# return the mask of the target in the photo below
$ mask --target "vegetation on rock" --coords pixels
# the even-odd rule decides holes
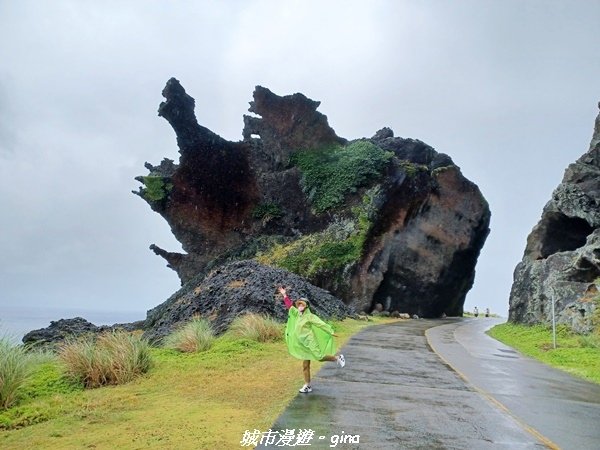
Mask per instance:
[[[316,275],[325,272],[344,268],[357,262],[362,255],[364,245],[372,224],[372,215],[375,210],[374,204],[381,191],[378,185],[365,193],[361,205],[353,208],[353,217],[344,219],[340,218],[335,220],[323,231],[306,235],[288,243],[274,245],[270,250],[257,256],[258,262],[287,270],[310,279]]]
[[[255,207],[252,213],[252,218],[261,220],[265,224],[270,221],[279,218],[283,216],[283,212],[281,208],[278,204],[274,203],[262,203]]]
[[[429,172],[429,169],[426,165],[413,163],[405,160],[401,160],[399,164],[406,173],[409,178],[415,177],[419,171]]]
[[[384,169],[393,156],[393,152],[387,152],[369,141],[365,140],[357,140],[345,146],[336,145],[315,150],[305,150],[296,152],[292,157],[292,163],[300,168],[302,175],[301,184],[304,192],[314,207],[316,212],[320,213],[338,206],[344,202],[346,195],[357,192],[359,188],[378,180],[382,175]]]
[[[165,199],[174,186],[170,183],[165,183],[164,178],[160,176],[155,176],[152,175],[148,176],[141,177],[145,186],[142,190],[142,196],[147,200],[156,202]]]

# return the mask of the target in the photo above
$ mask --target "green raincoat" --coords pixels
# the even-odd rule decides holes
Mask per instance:
[[[302,360],[322,360],[326,355],[335,355],[335,343],[332,335],[334,331],[332,327],[324,322],[307,308],[301,315],[296,307],[292,306],[289,310],[285,334],[286,341],[290,355]]]

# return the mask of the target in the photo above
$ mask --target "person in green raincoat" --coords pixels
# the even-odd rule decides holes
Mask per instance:
[[[301,298],[295,302],[290,301],[285,288],[280,287],[279,291],[283,297],[284,303],[288,311],[288,320],[286,326],[285,337],[289,353],[296,358],[303,360],[304,385],[298,392],[305,393],[312,392],[310,372],[310,360],[323,361],[335,361],[339,367],[345,367],[345,357],[341,354],[335,354],[335,343],[333,338],[337,336],[334,332],[333,328],[311,312],[307,299]]]

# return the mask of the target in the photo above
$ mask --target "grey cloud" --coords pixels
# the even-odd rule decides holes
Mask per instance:
[[[196,100],[196,114],[202,124],[231,140],[241,139],[242,120],[255,85],[261,84],[280,94],[299,92],[317,100],[338,134],[350,138],[369,136],[383,126],[391,126],[397,135],[421,139],[453,157],[467,177],[478,183],[492,209],[492,232],[480,258],[475,285],[465,307],[480,306],[506,314],[512,270],[522,254],[526,238],[566,166],[586,150],[600,98],[600,55],[596,30],[600,9],[598,2],[521,1],[401,2],[197,2],[185,5],[168,2],[19,2],[0,2],[0,39],[11,44],[0,47],[0,60],[6,63],[0,73],[0,208],[10,213],[0,215],[0,305],[61,305],[144,311],[165,299],[179,285],[175,275],[146,248],[154,242],[167,249],[180,250],[164,221],[130,192],[139,185],[132,178],[145,172],[143,163],[178,157],[173,130],[156,113],[166,79],[175,75]]]

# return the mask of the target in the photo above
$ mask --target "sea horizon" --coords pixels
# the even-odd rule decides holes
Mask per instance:
[[[31,331],[49,327],[52,321],[81,317],[98,326],[103,325],[111,325],[119,323],[128,323],[145,319],[147,310],[125,310],[103,309],[92,309],[72,307],[50,307],[20,306],[8,306],[0,305],[0,336],[8,336],[12,341],[21,342],[24,335]]]

